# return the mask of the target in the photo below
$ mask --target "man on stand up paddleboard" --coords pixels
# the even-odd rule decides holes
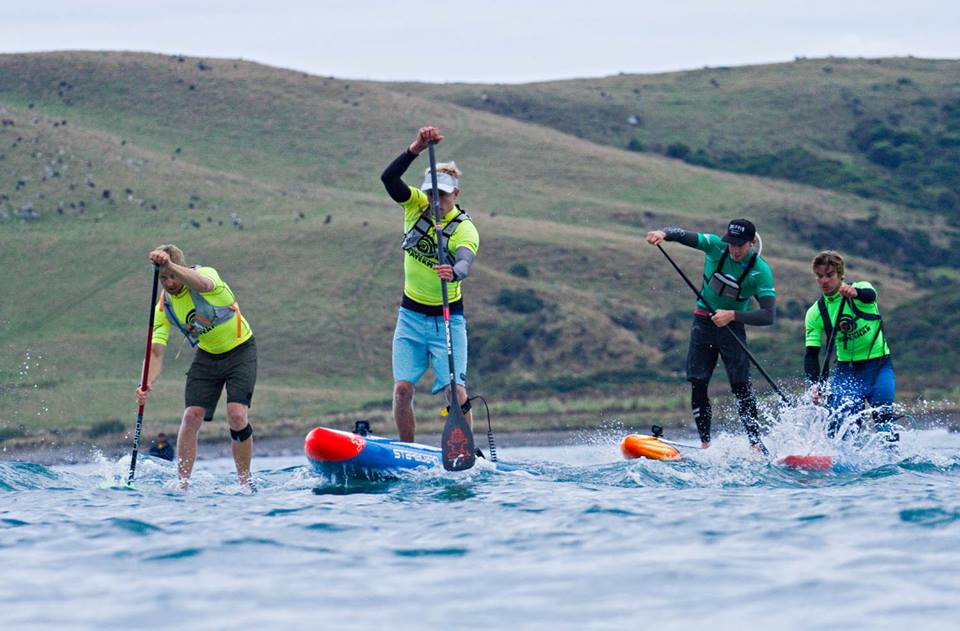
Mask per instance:
[[[411,164],[431,143],[440,143],[444,139],[437,127],[422,127],[415,139],[382,173],[381,179],[390,197],[402,207],[404,212],[404,288],[393,340],[392,359],[394,380],[393,411],[400,440],[414,443],[416,424],[413,403],[415,383],[422,377],[431,363],[435,376],[432,392],[447,391],[448,401],[450,384],[440,279],[447,281],[457,396],[461,405],[466,402],[467,338],[461,284],[468,276],[479,247],[479,234],[469,215],[458,206],[461,173],[454,162],[438,163],[437,182],[443,231],[447,246],[443,261],[437,261],[437,244],[428,191],[433,187],[429,168],[419,189],[409,186],[401,178]],[[467,410],[466,419],[470,424],[473,416]]]
[[[730,333],[746,343],[745,325],[764,326],[773,325],[775,314],[775,290],[772,270],[756,249],[758,238],[754,224],[746,219],[733,219],[728,225],[725,235],[692,232],[679,227],[669,227],[648,232],[646,239],[649,244],[657,246],[667,240],[704,251],[704,280],[700,293],[709,305],[698,298],[693,320],[686,363],[687,380],[691,383],[693,416],[704,448],[710,447],[712,410],[708,392],[709,383],[719,358],[723,359],[730,385],[737,401],[738,413],[753,448],[762,450],[757,404],[750,380],[750,359],[745,349]],[[750,309],[750,298],[757,298],[760,309]]]
[[[146,400],[150,387],[160,374],[172,323],[180,330],[191,345],[198,347],[187,375],[185,390],[185,407],[177,440],[177,463],[181,488],[187,489],[196,457],[199,431],[204,421],[211,421],[223,388],[227,389],[227,414],[233,454],[239,481],[243,486],[250,487],[250,468],[252,456],[253,430],[247,418],[257,376],[257,352],[251,328],[241,313],[233,292],[212,267],[186,265],[183,251],[174,245],[162,245],[148,253],[149,261],[159,267],[159,278],[164,290],[156,306],[150,365],[146,390],[137,387],[137,401],[142,405]]]
[[[805,321],[805,336],[806,352],[804,360],[805,373],[811,383],[814,403],[819,403],[822,398],[823,381],[828,376],[821,373],[819,352],[824,338],[828,341],[828,352],[831,344],[836,347],[836,367],[830,386],[829,405],[833,414],[827,431],[832,439],[846,416],[863,411],[865,401],[876,409],[872,419],[878,429],[884,430],[892,420],[896,387],[891,352],[884,333],[877,302],[877,290],[867,281],[845,284],[845,260],[835,251],[822,251],[812,260],[812,268],[822,295],[807,311]],[[899,436],[892,434],[888,438],[894,443]],[[862,426],[862,419],[855,423],[858,429]]]

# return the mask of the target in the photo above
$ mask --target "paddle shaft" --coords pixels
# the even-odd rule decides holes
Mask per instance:
[[[831,360],[831,356],[835,347],[836,337],[842,314],[847,299],[841,295],[841,300],[832,330],[827,342],[826,350],[826,354],[820,375],[821,382],[825,383],[829,375],[829,368]]]
[[[142,369],[140,388],[143,392],[147,390],[150,364],[152,352],[152,341],[159,280],[159,266],[154,265],[154,270],[151,295],[145,354]],[[141,438],[145,402],[139,405],[136,421],[134,440],[127,483],[133,483]]]
[[[763,376],[785,404],[790,404],[789,400],[781,389],[773,380],[760,364],[753,354],[749,350],[744,341],[739,338],[729,327],[725,326],[720,328],[728,331],[732,337],[736,340],[751,362]],[[704,297],[700,291],[695,287],[682,270],[659,244],[656,245],[663,254],[697,297],[707,308],[711,315],[715,315],[716,311]]]
[[[475,462],[475,449],[472,431],[464,416],[456,389],[455,368],[451,328],[447,281],[440,277],[443,315],[449,371],[450,401],[449,410],[442,437],[441,445],[444,468],[448,470],[458,470],[470,468]],[[430,142],[428,148],[431,178],[431,204],[433,209],[435,224],[434,228],[437,241],[437,264],[443,264],[447,245],[443,232],[442,221],[443,215],[440,205],[434,142]],[[451,452],[449,442],[456,429],[463,434],[464,442],[455,454]]]

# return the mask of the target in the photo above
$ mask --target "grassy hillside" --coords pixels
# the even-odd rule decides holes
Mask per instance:
[[[799,59],[794,63],[730,68],[722,67],[654,75],[631,75],[519,85],[431,85],[399,86],[465,106],[564,131],[593,141],[632,150],[655,153],[716,169],[792,180],[952,216],[955,226],[960,204],[960,94],[960,60],[886,59],[826,59]]]
[[[494,413],[516,428],[596,424],[617,416],[632,424],[687,415],[681,375],[691,297],[657,251],[641,241],[647,229],[675,223],[715,232],[732,216],[753,216],[765,235],[765,255],[776,270],[782,315],[777,327],[751,333],[758,354],[777,377],[794,378],[800,372],[802,311],[817,296],[807,268],[812,244],[795,223],[816,226],[817,235],[870,223],[896,233],[909,216],[911,234],[947,248],[956,233],[941,216],[777,180],[737,175],[612,146],[527,122],[446,102],[413,88],[316,77],[244,62],[118,53],[51,53],[0,56],[0,301],[0,431],[6,435],[82,428],[91,435],[130,423],[145,334],[150,271],[144,256],[153,245],[175,241],[193,261],[215,266],[235,290],[256,332],[261,361],[253,418],[266,431],[298,431],[314,422],[344,422],[360,414],[382,421],[389,417],[391,336],[402,283],[399,213],[380,187],[379,173],[425,123],[438,124],[449,138],[438,148],[441,159],[456,159],[464,171],[462,201],[481,229],[481,254],[465,292],[471,334],[471,386],[492,398]],[[889,310],[911,303],[919,291],[916,276],[867,249],[851,257],[851,269],[875,281]],[[175,344],[148,412],[148,430],[177,422],[190,352],[174,362]],[[677,259],[693,275],[699,274],[700,256],[673,246]],[[423,394],[418,400],[424,422],[436,426],[435,401]],[[426,165],[421,159],[407,177],[413,183]],[[902,380],[916,391],[921,384],[906,373]]]

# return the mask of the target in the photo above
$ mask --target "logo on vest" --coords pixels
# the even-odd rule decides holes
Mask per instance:
[[[189,333],[193,335],[199,336],[207,332],[212,329],[212,322],[198,315],[195,308],[190,310],[185,319],[186,328]]]
[[[433,240],[426,236],[424,236],[416,243],[416,250],[421,254],[427,256],[434,254],[436,250],[436,244]]]

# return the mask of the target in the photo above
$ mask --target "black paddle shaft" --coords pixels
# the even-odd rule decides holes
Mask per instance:
[[[835,347],[837,333],[840,323],[841,318],[847,299],[841,295],[840,303],[836,317],[829,335],[826,347],[826,354],[820,375],[821,382],[825,383],[829,375],[829,369],[831,360],[831,356]]]
[[[785,394],[769,375],[763,368],[755,357],[749,350],[743,340],[733,332],[730,327],[720,327],[728,331],[732,337],[736,340],[751,362],[763,376],[785,404],[790,404],[790,401]],[[656,245],[674,268],[680,275],[697,297],[713,316],[716,312],[702,294],[691,282],[682,270],[659,244]]]
[[[471,468],[476,460],[474,439],[472,430],[467,422],[460,404],[456,388],[456,372],[453,351],[447,281],[441,278],[441,292],[449,371],[450,399],[447,418],[441,438],[442,463],[446,470],[457,471]],[[431,201],[435,222],[434,226],[437,243],[437,260],[440,265],[446,260],[443,254],[446,250],[447,246],[442,230],[442,212],[440,207],[434,142],[430,142],[428,146],[431,178]]]
[[[146,347],[141,376],[141,390],[145,391],[148,385],[149,369],[152,351],[152,340],[155,317],[155,312],[158,294],[159,274],[159,266],[154,265],[154,269],[146,343]],[[144,410],[144,404],[140,404],[135,427],[134,440],[128,477],[128,485],[133,482],[141,438]]]

